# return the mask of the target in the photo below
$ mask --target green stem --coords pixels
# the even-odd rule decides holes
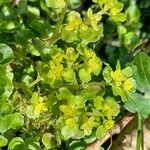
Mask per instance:
[[[141,149],[142,141],[142,133],[143,135],[142,131],[143,133],[142,129],[143,127],[142,126],[142,121],[141,116],[142,115],[138,114],[138,126],[137,133],[137,137],[136,150],[140,150]]]
[[[142,150],[144,150],[144,128],[143,130],[144,126],[143,128],[144,124],[144,121],[142,119],[142,123],[141,134],[141,141],[142,139],[141,144]]]
[[[37,79],[32,82],[28,87],[31,88],[32,87],[41,81],[43,79],[41,77],[37,77]]]
[[[53,44],[54,43],[59,39],[60,35],[60,29],[63,22],[66,11],[69,4],[69,0],[65,0],[66,4],[66,5],[62,11],[58,22],[57,23],[53,36],[49,39],[47,39],[46,45],[48,46]]]

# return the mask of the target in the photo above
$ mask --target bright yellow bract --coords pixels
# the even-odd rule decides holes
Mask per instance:
[[[39,115],[43,112],[46,112],[48,110],[46,106],[46,103],[40,102],[39,103],[35,105],[34,112],[35,115]]]
[[[124,75],[122,74],[121,70],[115,70],[117,71],[112,72],[114,71],[111,72],[111,76],[115,82],[118,82],[126,80],[125,79]]]
[[[133,87],[134,89],[134,86],[130,79],[128,79],[124,82],[123,87],[123,88],[126,92],[130,92]]]

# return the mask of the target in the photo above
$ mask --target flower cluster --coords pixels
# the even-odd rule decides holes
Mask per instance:
[[[108,66],[104,69],[103,74],[104,78],[108,84],[109,83],[112,87],[113,93],[115,96],[119,95],[123,101],[126,101],[127,97],[125,96],[130,93],[134,93],[136,89],[136,85],[135,81],[132,77],[133,73],[131,67],[127,67],[121,70],[120,64],[118,60],[117,64],[116,69],[114,72],[110,66]]]
[[[48,111],[48,107],[46,102],[44,102],[44,98],[39,96],[38,93],[34,92],[31,99],[31,104],[27,106],[27,115],[29,118],[33,118],[33,119],[37,118],[43,113]]]
[[[98,138],[103,138],[107,132],[114,128],[114,117],[116,117],[120,111],[120,107],[118,103],[116,102],[114,98],[110,97],[103,98],[103,96],[98,95],[95,97],[91,97],[92,105],[88,106],[87,103],[90,100],[84,96],[85,92],[83,95],[74,95],[66,88],[61,88],[56,96],[60,99],[58,100],[62,100],[66,103],[61,105],[60,104],[59,108],[62,114],[59,118],[60,121],[59,126],[61,129],[61,133],[64,138],[67,139],[71,137],[76,139],[76,137],[81,138],[86,135],[91,135],[93,129],[96,129],[96,134]],[[85,110],[86,107],[88,107],[90,111]],[[99,133],[100,131],[104,133]]]
[[[78,79],[78,75],[81,82],[87,82],[91,80],[91,75],[93,74],[97,77],[100,73],[102,66],[102,64],[101,59],[96,56],[92,49],[79,45],[78,45],[76,49],[75,49],[71,47],[67,48],[65,53],[60,49],[59,48],[55,49],[55,53],[50,61],[49,66],[49,72],[47,73],[47,77],[50,84],[52,86],[58,81],[62,82],[63,80],[67,82],[72,82],[74,83],[79,81]],[[78,58],[82,59],[82,63],[77,61]]]
[[[124,7],[123,3],[119,2],[116,0],[109,0],[109,2],[106,0],[93,0],[93,2],[98,3],[100,7],[101,8],[103,13],[108,14],[112,20],[119,22],[124,22],[126,19],[126,15],[120,11],[124,10],[123,9],[123,5]]]
[[[90,7],[87,12],[87,17],[83,19],[82,19],[79,13],[75,11],[71,11],[68,15],[67,20],[67,24],[62,27],[62,37],[64,40],[65,41],[70,43],[82,39],[80,40],[84,43],[88,43],[96,41],[101,37],[102,37],[102,33],[103,29],[101,25],[99,25],[99,23],[102,17],[101,14],[101,12],[93,13],[93,11]]]

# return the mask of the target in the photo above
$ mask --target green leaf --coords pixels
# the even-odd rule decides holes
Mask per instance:
[[[3,117],[0,116],[0,133],[3,133],[9,129],[10,129],[11,120],[7,117],[9,116]]]
[[[132,70],[133,69],[134,76],[133,76],[136,81],[137,86],[137,90],[141,91],[139,92],[144,92],[144,97],[149,98],[150,96],[150,91],[149,93],[150,87],[150,68],[148,67],[150,63],[150,57],[146,54],[142,52],[140,52],[135,58],[133,62]]]
[[[56,144],[54,142],[53,135],[50,133],[44,133],[42,137],[42,142],[47,149],[48,149],[56,147]]]
[[[107,132],[107,131],[104,127],[103,125],[102,125],[98,127],[96,131],[96,136],[100,139],[104,138]]]
[[[85,90],[81,91],[81,94],[84,98],[85,99],[87,100],[92,99],[95,97],[95,93],[90,89],[83,89]]]
[[[100,39],[103,35],[103,28],[101,25],[100,27],[97,32],[96,30],[95,30],[91,27],[86,28],[88,29],[82,31],[81,29],[80,31],[80,37],[83,42],[84,43],[89,44],[87,43],[95,42]]]
[[[7,64],[11,62],[13,58],[14,54],[11,48],[5,44],[1,43],[0,44],[0,53],[2,57],[1,61],[0,59],[0,64]]]
[[[13,108],[13,107],[10,103],[6,102],[0,101],[0,114],[3,115],[10,114],[12,112]]]
[[[126,94],[124,90],[121,88],[117,86],[112,86],[112,90],[114,95],[117,96],[119,95],[121,98],[121,100],[124,102],[128,100],[126,99],[128,99]]]
[[[71,150],[84,150],[86,146],[86,143],[82,141],[76,140],[78,141],[74,140],[70,143],[69,142],[69,147],[66,149]]]
[[[86,144],[88,144],[92,143],[97,139],[96,134],[95,132],[91,132],[93,133],[89,136],[85,137],[84,141],[85,141]]]
[[[143,96],[136,93],[128,96],[128,100],[125,104],[125,108],[130,112],[134,113],[138,113],[141,117],[143,119],[147,119],[150,113],[150,100],[149,98],[145,99]]]
[[[84,69],[80,69],[79,72],[79,77],[82,82],[89,82],[91,80],[91,76],[89,72]]]
[[[94,106],[97,110],[101,110],[103,106],[102,105],[103,101],[104,101],[103,97],[99,96],[97,96],[94,100]]]
[[[21,127],[21,125],[22,127],[24,123],[24,119],[23,116],[19,113],[15,112],[17,113],[10,114],[3,117],[0,117],[0,132],[3,133],[9,129],[11,128],[12,129],[17,129]]]
[[[10,128],[15,129],[17,129],[23,126],[24,122],[24,118],[21,114],[16,112],[16,113],[11,114],[10,113],[9,118],[11,121]]]
[[[122,70],[123,75],[128,78],[132,76],[133,75],[133,71],[131,67],[126,67],[126,68]]]
[[[73,69],[66,69],[62,72],[64,73],[62,74],[65,81],[70,82],[75,82],[76,81],[76,77],[75,73]]]
[[[45,0],[46,2],[47,7],[49,7],[57,9],[61,9],[65,7],[65,5],[66,5],[64,0],[57,0],[59,1],[53,0]]]
[[[125,34],[124,41],[124,43],[127,49],[128,48],[129,50],[133,49],[139,44],[140,40],[138,36],[133,32],[127,32],[129,33]]]
[[[133,76],[136,81],[138,93],[132,94],[131,94],[127,97],[130,99],[126,102],[125,107],[128,111],[135,113],[135,112],[141,115],[142,119],[146,119],[150,113],[150,79],[150,68],[148,67],[150,63],[150,57],[146,54],[142,52],[140,52],[135,58],[133,62],[132,68],[133,70],[134,76]]]
[[[25,142],[25,149],[32,150],[41,150],[40,145],[40,143],[34,138],[28,138]]]
[[[27,10],[30,14],[31,15],[38,17],[40,16],[40,10],[36,7],[35,7],[28,5],[27,8]]]
[[[7,138],[3,137],[5,136],[0,135],[0,147],[6,146],[8,142]]]
[[[66,99],[70,99],[72,96],[71,92],[65,87],[63,87],[59,89],[59,94],[57,94],[57,98],[60,100]]]
[[[65,26],[62,26],[62,29],[61,34],[62,40],[67,41],[65,42],[71,43],[75,41],[78,41],[79,40],[78,37],[79,39],[78,34],[78,30],[75,30],[69,31],[65,29]]]
[[[64,126],[61,131],[62,134],[65,140],[69,139],[70,137],[75,136],[77,130],[75,129],[77,128],[71,128],[68,126]]]
[[[137,6],[135,1],[131,1],[131,3],[127,10],[126,9],[127,21],[130,22],[131,24],[138,23],[139,22],[140,16],[141,15],[140,11]]]
[[[85,103],[86,101],[83,97],[79,95],[80,96],[75,96],[74,98],[74,102],[76,106],[76,108],[84,108],[85,107]]]
[[[13,138],[10,142],[8,146],[8,150],[21,150],[19,149],[24,150],[25,150],[25,149],[24,145],[25,147],[23,139],[19,137],[14,137],[16,138]]]
[[[109,66],[106,66],[103,71],[103,73],[102,73],[104,78],[107,83],[110,83],[112,79],[111,74],[110,74],[112,70],[113,69]]]

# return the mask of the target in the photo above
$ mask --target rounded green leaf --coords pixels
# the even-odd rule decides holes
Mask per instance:
[[[81,40],[85,43],[88,43],[95,42],[103,36],[103,28],[101,25],[98,30],[95,30],[91,27],[89,27],[85,30],[80,30],[80,36]]]
[[[22,138],[18,137],[16,137],[12,139],[8,146],[8,150],[25,150],[24,146],[24,142]]]
[[[53,135],[50,133],[44,133],[42,137],[42,142],[44,146],[48,149],[56,147],[56,144],[54,142]]]
[[[112,79],[111,74],[110,74],[112,70],[113,69],[109,66],[108,66],[104,68],[103,73],[102,73],[104,78],[107,83],[110,83]]]
[[[10,120],[8,116],[1,117],[0,115],[0,133],[3,133],[9,129],[10,129],[11,120]]]
[[[128,78],[132,76],[133,74],[132,68],[131,67],[127,67],[122,70],[123,75],[127,77]]]
[[[13,107],[10,103],[1,101],[0,104],[0,114],[4,115],[9,114],[12,112]]]
[[[63,71],[63,77],[65,81],[70,82],[74,82],[76,80],[76,76],[74,71],[72,70],[74,69],[65,69],[67,70]]]
[[[39,141],[38,141],[34,138],[28,138],[25,142],[25,149],[28,150],[41,150]]]
[[[62,26],[62,29],[61,34],[62,40],[67,41],[65,42],[71,43],[75,41],[76,41],[80,40],[78,38],[78,30],[74,30],[70,31],[65,29],[65,26]]]
[[[79,95],[80,96],[75,96],[74,98],[74,102],[76,106],[76,108],[84,108],[85,106],[85,101],[86,101],[83,97]]]
[[[127,21],[128,21],[133,24],[134,23],[138,23],[140,18],[140,14],[141,16],[140,11],[137,6],[135,1],[131,1],[131,4],[126,11],[127,17]]]
[[[66,5],[64,0],[56,0],[58,1],[54,0],[45,0],[46,2],[47,7],[49,7],[57,9],[61,9],[65,7],[65,5]]]
[[[60,100],[65,99],[69,99],[72,95],[70,91],[65,87],[63,87],[59,89],[59,94],[57,94],[57,98]]]
[[[23,127],[24,121],[24,117],[19,113],[12,113],[14,114],[10,114],[8,117],[8,119],[12,120],[11,121],[10,128],[15,129],[17,129],[21,127],[22,125]]]
[[[13,58],[14,54],[12,50],[8,45],[1,43],[0,44],[0,53],[2,57],[1,61],[0,59],[0,64],[7,64],[11,62]]]
[[[129,33],[125,34],[124,41],[124,43],[127,49],[128,48],[130,50],[134,48],[138,45],[140,40],[138,36],[133,32],[127,32]]]
[[[79,77],[82,82],[89,82],[91,80],[91,76],[89,72],[88,72],[84,69],[80,69],[79,72]]]
[[[99,96],[97,96],[94,100],[94,106],[97,110],[101,110],[103,106],[102,105],[103,100],[104,101],[103,97]]]
[[[107,132],[107,131],[104,127],[103,125],[102,125],[98,127],[96,131],[96,136],[101,139],[104,138]]]
[[[6,146],[8,142],[7,138],[3,137],[5,136],[0,135],[0,147]]]

